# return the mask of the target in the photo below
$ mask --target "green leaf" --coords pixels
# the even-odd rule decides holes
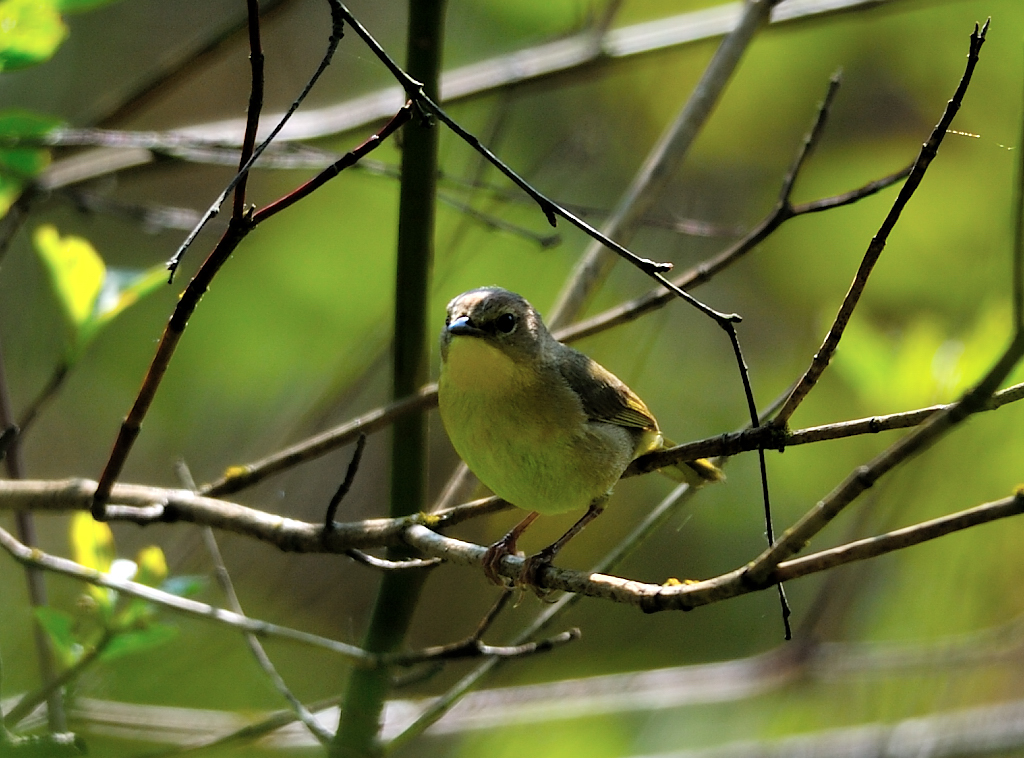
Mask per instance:
[[[63,121],[53,117],[19,109],[13,109],[0,112],[0,142],[5,138],[25,138],[40,137],[61,126]],[[50,151],[46,149],[26,147],[19,148],[0,149],[0,170],[5,174],[13,174],[15,178],[25,179],[35,177],[50,164]]]
[[[33,236],[35,247],[48,269],[55,292],[75,332],[77,342],[84,325],[92,318],[98,298],[106,278],[106,268],[102,260],[90,243],[83,238],[71,236],[61,237],[53,225],[45,225],[38,228]]]
[[[165,556],[161,548],[155,545],[142,548],[136,556],[136,562],[138,569],[135,581],[154,587],[158,586],[167,578],[168,570]]]
[[[55,5],[60,12],[66,14],[90,11],[103,6],[113,4],[120,0],[55,0]]]
[[[135,597],[128,603],[126,608],[118,614],[112,623],[110,627],[127,630],[136,628],[141,629],[148,628],[156,615],[156,610],[152,603]]]
[[[40,63],[51,58],[69,33],[53,0],[3,0],[0,4],[0,71],[9,71]]]
[[[5,215],[20,194],[23,188],[23,182],[12,177],[0,173],[0,216]]]
[[[80,657],[82,649],[74,633],[75,619],[67,612],[47,606],[38,606],[34,610],[37,621],[47,634],[55,651],[64,666],[70,666]]]
[[[73,336],[68,364],[73,364],[81,351],[101,329],[127,308],[143,297],[157,290],[166,279],[166,268],[161,264],[143,271],[107,268],[98,253],[86,239],[70,235],[62,237],[53,225],[45,225],[37,229],[33,237],[36,249],[48,269],[53,287],[72,328]]]
[[[184,575],[171,577],[164,581],[160,587],[160,589],[172,594],[183,597],[192,597],[199,594],[206,586],[207,582],[206,577],[195,575]]]
[[[162,263],[144,271],[108,268],[100,291],[95,301],[95,306],[90,316],[81,327],[81,338],[83,342],[89,341],[106,325],[122,312],[140,299],[160,288],[167,281],[167,269]]]
[[[88,512],[76,512],[72,518],[70,530],[70,538],[73,557],[77,563],[104,573],[108,573],[116,557],[116,548],[112,532],[106,523],[95,521]],[[86,587],[89,595],[96,600],[103,615],[108,615],[114,604],[116,596],[110,589],[90,584]]]
[[[179,633],[176,627],[164,624],[153,624],[144,629],[135,631],[118,633],[101,654],[99,659],[106,661],[163,645],[173,639]]]

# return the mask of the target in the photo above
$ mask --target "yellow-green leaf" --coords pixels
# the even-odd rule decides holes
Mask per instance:
[[[73,558],[77,563],[104,573],[108,573],[116,556],[116,549],[112,532],[106,523],[95,521],[88,512],[76,512],[72,518],[70,530],[70,538]],[[107,588],[89,584],[86,591],[97,603],[102,616],[108,617],[116,600],[116,594]]]
[[[94,317],[100,326],[105,324],[146,295],[154,291],[167,281],[167,270],[165,265],[161,264],[141,272],[116,269],[108,269],[103,288],[97,301]]]
[[[116,548],[112,531],[106,523],[97,521],[87,512],[82,511],[73,514],[70,531],[70,537],[73,557],[76,562],[86,567],[105,573],[109,572],[116,557]]]
[[[5,215],[17,198],[21,192],[24,183],[12,177],[0,174],[0,216]]]
[[[138,569],[135,580],[145,585],[156,587],[160,586],[167,576],[168,570],[165,555],[159,546],[149,546],[140,550],[136,558]]]
[[[0,4],[0,71],[8,71],[36,64],[49,59],[54,54],[69,33],[53,0],[3,0]]]
[[[55,0],[56,7],[62,13],[78,13],[93,10],[100,7],[118,2],[120,0]]]
[[[43,260],[50,274],[52,284],[64,310],[76,332],[76,341],[83,326],[92,318],[95,306],[106,277],[106,268],[102,260],[90,243],[85,239],[73,236],[61,237],[53,225],[45,225],[36,230],[33,239],[37,251]]]
[[[110,268],[106,269],[104,281],[90,316],[81,326],[79,337],[79,347],[83,346],[120,313],[143,297],[159,288],[167,279],[167,271],[165,265],[161,264],[144,271],[126,270]]]
[[[0,112],[0,139],[25,138],[41,137],[61,125],[61,121],[56,118],[20,109],[11,109]],[[50,163],[50,151],[44,148],[28,147],[13,147],[0,150],[0,167],[5,175],[9,174],[18,179],[25,179],[34,177],[44,170]]]
[[[81,655],[82,647],[75,635],[75,619],[67,612],[48,606],[39,606],[34,609],[36,619],[49,636],[51,644],[62,664],[66,667],[73,665]]]

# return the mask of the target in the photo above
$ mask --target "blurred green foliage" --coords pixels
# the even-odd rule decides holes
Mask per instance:
[[[61,237],[53,225],[44,225],[35,230],[33,240],[37,252],[44,263],[50,276],[54,291],[71,328],[72,334],[65,363],[70,366],[76,362],[81,352],[102,328],[124,310],[166,282],[166,266],[158,265],[144,271],[108,269],[99,255],[87,239],[73,236]]]

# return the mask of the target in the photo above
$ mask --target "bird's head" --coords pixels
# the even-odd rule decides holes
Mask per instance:
[[[441,335],[441,346],[442,358],[446,360],[451,343],[456,339],[480,339],[516,361],[535,359],[540,353],[546,340],[551,339],[539,315],[526,299],[515,293],[498,287],[482,287],[465,292],[457,296],[448,304],[445,325]]]

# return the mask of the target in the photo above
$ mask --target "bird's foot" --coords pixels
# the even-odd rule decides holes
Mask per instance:
[[[486,577],[493,583],[506,589],[514,587],[513,581],[498,573],[504,557],[513,556],[517,554],[517,535],[511,531],[502,538],[488,547],[483,560],[483,569]]]
[[[517,587],[528,587],[542,600],[547,601],[555,592],[540,586],[539,579],[544,570],[550,566],[557,552],[551,550],[550,546],[525,559],[522,569],[515,583]]]

